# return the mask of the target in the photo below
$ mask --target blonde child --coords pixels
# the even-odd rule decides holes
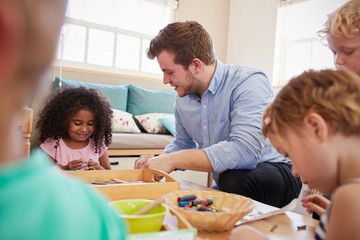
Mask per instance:
[[[337,67],[344,67],[349,70],[353,71],[360,76],[360,0],[353,0],[348,2],[335,11],[329,15],[327,20],[323,29],[317,33],[327,42],[328,46],[334,55],[334,62]]]
[[[111,169],[106,146],[111,143],[111,123],[112,111],[109,103],[97,90],[81,87],[76,88],[67,88],[50,97],[43,109],[41,110],[36,127],[39,133],[39,138],[42,143],[40,146],[51,158],[58,166],[65,170],[94,170]]]
[[[279,92],[274,101],[265,111],[263,125],[263,135],[269,137],[274,147],[282,154],[289,157],[293,161],[292,169],[293,175],[300,176],[303,182],[325,194],[332,194],[332,202],[319,195],[312,195],[303,199],[303,204],[309,212],[316,211],[321,217],[320,223],[315,234],[315,239],[360,239],[360,155],[360,77],[352,72],[344,70],[324,70],[318,72],[308,71],[293,79]],[[234,229],[231,234],[230,239],[268,239],[265,235],[247,226]]]
[[[127,240],[125,225],[116,213],[109,207],[108,203],[104,198],[81,182],[67,176],[57,169],[52,167],[47,154],[41,151],[33,151],[31,156],[26,156],[21,139],[21,132],[18,127],[18,117],[29,98],[35,94],[36,90],[53,59],[66,9],[67,1],[63,0],[0,0],[0,107],[1,111],[0,118],[0,239],[43,240],[83,239],[90,240]]]

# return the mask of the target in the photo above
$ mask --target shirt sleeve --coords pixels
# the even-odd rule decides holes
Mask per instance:
[[[44,150],[48,155],[54,159],[56,159],[55,153],[56,155],[56,150],[55,146],[56,144],[55,140],[51,139],[48,139],[44,141],[40,146],[40,148]]]
[[[99,158],[102,157],[107,150],[108,148],[103,141],[100,148],[100,153]]]
[[[182,124],[180,116],[177,110],[176,99],[175,102],[174,110],[175,120],[175,134],[173,142],[167,145],[164,150],[164,153],[167,153],[179,151],[185,149],[192,149],[197,148],[197,144],[196,143],[193,139],[187,132]]]
[[[231,131],[229,141],[221,141],[208,147],[203,149],[206,153],[215,171],[219,173],[229,169],[251,169],[255,167],[260,160],[263,147],[265,143],[261,132],[263,112],[265,108],[273,98],[273,93],[269,82],[266,76],[261,73],[257,73],[251,75],[234,89],[231,95],[232,109],[230,113],[230,125]]]

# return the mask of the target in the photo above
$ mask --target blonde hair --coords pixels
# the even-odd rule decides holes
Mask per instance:
[[[327,70],[317,71],[309,70],[290,80],[288,84],[281,89],[272,103],[266,109],[264,114],[263,129],[263,135],[267,136],[269,132],[276,133],[280,138],[284,137],[285,128],[291,128],[298,132],[301,132],[304,117],[310,113],[316,113],[322,116],[329,125],[334,133],[341,133],[346,136],[353,135],[360,135],[360,77],[354,73],[346,70]]]
[[[324,25],[324,27],[322,30],[318,31],[318,35],[324,40],[329,34],[337,37],[346,38],[353,38],[357,37],[360,33],[360,0],[351,0],[336,10],[332,13],[328,15],[328,18]]]

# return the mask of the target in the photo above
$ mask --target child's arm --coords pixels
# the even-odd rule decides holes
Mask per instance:
[[[99,158],[99,163],[90,159],[88,163],[89,168],[93,168],[97,170],[111,170],[111,166],[109,160],[109,158],[107,150],[106,150],[103,155]]]
[[[105,150],[103,155],[99,158],[100,165],[105,169],[107,170],[111,170],[111,165],[110,165],[108,152],[109,151]]]
[[[63,170],[76,170],[80,169],[83,162],[83,160],[74,160],[70,162],[69,163],[69,164],[64,166],[60,166],[58,167],[62,169]],[[57,161],[54,158],[49,155],[49,157],[56,165]]]
[[[332,204],[328,223],[327,240],[342,239],[360,239],[360,203],[360,188],[359,184],[348,184],[338,188],[332,196]]]
[[[325,212],[326,208],[330,205],[331,201],[327,199],[321,195],[317,194],[312,194],[305,197],[301,200],[303,204],[302,205],[310,215],[311,214],[314,212],[318,214],[320,216]]]
[[[245,226],[240,225],[242,226],[237,227],[232,230],[228,239],[231,240],[265,240],[269,239],[265,234],[261,232],[250,226],[244,225]]]
[[[81,159],[77,160],[74,160],[70,162],[66,165],[64,166],[59,167],[64,170],[80,170],[81,168],[82,163],[83,165],[83,160]]]

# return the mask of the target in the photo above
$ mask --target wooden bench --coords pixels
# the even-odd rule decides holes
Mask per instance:
[[[156,156],[161,154],[162,153],[164,149],[108,149],[108,150],[109,157],[124,156],[138,156],[147,154],[152,156]]]

